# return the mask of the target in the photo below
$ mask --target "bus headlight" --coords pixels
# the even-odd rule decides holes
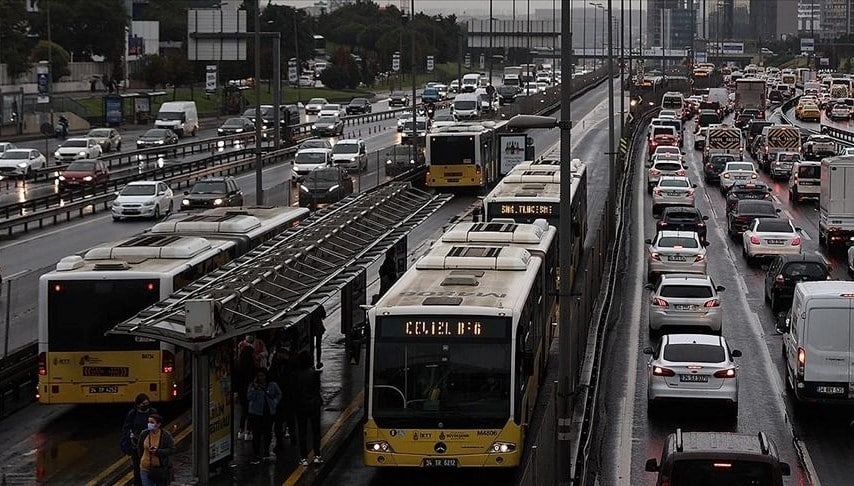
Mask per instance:
[[[502,442],[494,442],[490,448],[490,453],[508,453],[516,451],[516,444],[511,442]]]
[[[394,452],[388,442],[382,440],[380,441],[366,442],[366,449],[371,452]]]

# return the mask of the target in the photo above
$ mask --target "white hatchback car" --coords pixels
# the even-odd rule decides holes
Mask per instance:
[[[691,401],[718,402],[725,407],[728,417],[732,420],[736,420],[738,414],[739,368],[732,359],[742,356],[739,350],[730,348],[724,337],[699,334],[673,334],[663,336],[655,348],[650,347],[644,348],[644,353],[650,356],[648,363],[648,413],[652,416],[663,401]]]
[[[128,183],[118,194],[112,203],[112,217],[115,222],[126,218],[151,218],[158,219],[163,215],[173,213],[173,191],[166,183],[155,181],[136,181]]]
[[[10,149],[0,153],[0,176],[15,176],[25,178],[29,178],[32,170],[44,168],[46,165],[46,158],[37,149]]]
[[[735,182],[740,181],[744,182],[758,179],[758,174],[753,163],[748,161],[728,162],[720,175],[720,190],[723,195],[732,187]]]
[[[703,243],[696,232],[664,230],[657,233],[654,239],[644,240],[648,245],[647,258],[648,268],[647,272],[649,282],[653,282],[658,275],[669,273],[681,273],[706,274],[707,267],[706,250],[707,243]]]
[[[743,255],[750,266],[759,258],[780,255],[799,255],[802,250],[802,240],[800,233],[801,229],[794,226],[790,220],[775,218],[755,218],[742,235],[743,247]]]
[[[695,192],[696,184],[692,184],[687,177],[675,176],[664,176],[659,179],[658,185],[653,190],[652,196],[653,208],[653,213],[656,214],[663,206],[686,206],[693,207],[695,203]]]
[[[663,177],[668,176],[677,176],[681,177],[687,175],[684,166],[681,161],[668,158],[666,159],[654,161],[652,165],[647,172],[647,183],[648,193],[652,194],[654,187],[658,185],[659,180]]]

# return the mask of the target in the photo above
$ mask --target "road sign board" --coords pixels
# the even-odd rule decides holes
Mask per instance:
[[[628,142],[626,138],[625,137],[621,137],[620,142],[620,151],[623,155],[627,154],[628,150]]]
[[[217,88],[217,65],[206,65],[206,79],[205,90],[209,93],[216,92]]]
[[[430,55],[428,56],[427,57],[427,70],[428,72],[432,72],[434,68],[434,56]]]
[[[393,56],[392,63],[392,67],[393,71],[397,72],[400,71],[400,54],[396,52]]]
[[[297,84],[299,80],[299,76],[297,60],[295,58],[291,58],[288,62],[288,79],[289,83],[293,84]]]
[[[815,52],[815,43],[814,38],[801,38],[800,41],[800,48],[801,52]]]
[[[464,67],[468,68],[467,69],[471,67],[471,58],[470,54],[467,53],[465,56],[464,61]]]

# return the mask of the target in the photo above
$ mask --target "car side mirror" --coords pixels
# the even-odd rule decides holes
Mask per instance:
[[[727,289],[723,286],[719,285],[716,287],[716,291],[718,292],[722,292],[726,290]]]
[[[776,329],[778,333],[789,333],[791,325],[791,320],[789,315],[785,314],[778,315],[777,329]]]
[[[702,220],[707,221],[709,220],[709,216],[704,216],[703,215]]]
[[[795,230],[797,232],[801,232],[803,231],[802,228],[798,227],[796,227]]]
[[[764,264],[759,267],[764,271],[768,271],[768,270],[770,267],[770,265],[766,264]]]
[[[703,241],[702,244],[703,247],[707,247],[711,244],[707,241]]]
[[[652,458],[646,461],[645,466],[645,471],[648,472],[658,472],[659,470],[659,466],[656,459]]]
[[[736,349],[735,349],[731,351],[731,357],[735,358],[739,358],[742,357],[742,353],[740,350]]]
[[[652,355],[653,353],[653,348],[648,346],[643,349],[643,354],[648,355]]]
[[[693,189],[694,188],[696,188],[699,186],[696,184],[692,184]]]
[[[785,462],[779,462],[781,473],[784,476],[790,476],[791,474],[791,468],[789,464]]]
[[[776,208],[775,211],[777,213],[781,213],[782,210],[780,208]]]
[[[655,290],[655,285],[651,283],[648,283],[644,285],[644,288],[648,290]]]
[[[652,243],[652,239],[646,239],[644,240],[645,244],[651,245]]]
[[[687,153],[683,151],[682,150],[681,155],[685,156],[686,154]]]
[[[190,193],[190,191],[184,191],[183,194],[185,195],[189,195]]]

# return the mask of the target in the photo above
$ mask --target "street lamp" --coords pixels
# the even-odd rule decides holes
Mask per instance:
[[[590,5],[594,7],[594,16],[593,25],[594,29],[593,44],[593,69],[596,70],[596,57],[598,53],[597,46],[597,13],[596,15],[597,9],[602,9],[604,14],[604,6],[600,3],[589,2],[589,6]]]

